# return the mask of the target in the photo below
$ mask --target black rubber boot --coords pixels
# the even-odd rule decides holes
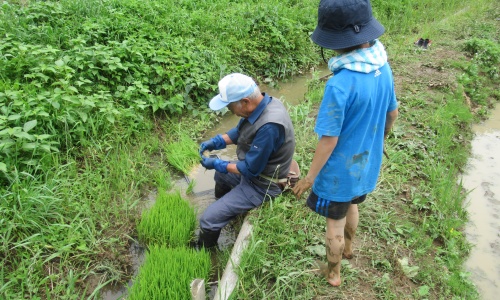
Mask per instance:
[[[214,195],[215,193],[215,198],[218,199],[222,197],[230,191],[231,189],[224,185],[217,183],[215,185]]]
[[[213,231],[201,229],[200,232],[198,242],[197,244],[199,248],[203,247],[208,249],[216,247],[217,246],[217,242],[221,232],[221,230],[215,231]]]

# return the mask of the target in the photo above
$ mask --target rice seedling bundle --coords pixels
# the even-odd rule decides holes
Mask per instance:
[[[189,174],[191,167],[200,161],[200,158],[198,150],[199,146],[195,141],[186,134],[180,134],[178,141],[166,144],[165,146],[165,150],[167,161],[174,167],[180,171],[184,174]]]
[[[165,246],[153,245],[149,249],[144,262],[133,284],[129,290],[128,300],[144,300],[159,299],[180,300],[191,299],[190,284],[195,278],[201,278],[207,280],[210,272],[210,254],[203,249],[199,251],[189,248],[184,247],[174,248],[169,248]]]
[[[137,227],[139,238],[149,246],[154,245],[166,245],[172,247],[178,247],[187,245],[195,228],[197,220],[196,213],[189,203],[181,197],[180,193],[172,193],[168,194],[164,191],[160,190],[155,203],[151,208],[143,212],[141,219]]]

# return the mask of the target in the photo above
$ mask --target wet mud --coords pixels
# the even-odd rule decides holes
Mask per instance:
[[[475,137],[472,141],[472,151],[466,171],[462,177],[462,183],[469,193],[465,203],[470,218],[465,231],[468,240],[474,245],[465,266],[467,271],[471,273],[471,278],[477,287],[482,299],[497,299],[500,291],[500,180],[500,135],[500,105],[498,105],[486,122],[474,126]]]

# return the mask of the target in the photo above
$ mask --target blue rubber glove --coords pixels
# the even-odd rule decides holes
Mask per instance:
[[[200,151],[199,149],[200,156],[203,156],[203,152],[208,150],[209,151],[218,150],[226,148],[226,143],[222,136],[222,135],[219,134],[209,140],[205,141],[200,144]]]
[[[202,166],[209,170],[214,169],[219,172],[222,173],[226,174],[228,173],[227,168],[227,164],[228,166],[229,162],[216,158],[202,157],[202,160],[199,162],[203,165]]]

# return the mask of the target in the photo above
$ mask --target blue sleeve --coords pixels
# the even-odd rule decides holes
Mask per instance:
[[[319,108],[316,122],[315,131],[319,136],[339,136],[341,131],[345,116],[345,109],[348,96],[333,85],[326,85],[322,101]]]
[[[226,133],[234,144],[236,144],[239,136],[238,129],[237,127],[231,129]]]
[[[391,99],[389,99],[389,104],[387,112],[391,112],[398,108],[398,103],[395,91],[394,85],[394,81],[392,71],[393,70],[389,68],[391,72],[391,88],[392,92],[391,95]]]
[[[270,156],[275,152],[283,145],[285,138],[284,130],[283,126],[275,123],[267,123],[260,128],[257,132],[249,151],[246,153],[245,160],[236,162],[237,168],[242,175],[249,178],[258,176],[264,169]]]
[[[239,136],[239,128],[241,124],[243,121],[243,119],[240,119],[240,120],[236,127],[233,128],[226,132],[226,133],[229,137],[233,143],[233,144],[237,144],[237,143]]]
[[[398,104],[397,99],[395,94],[394,92],[391,100],[390,100],[387,112],[391,112],[398,108]]]

